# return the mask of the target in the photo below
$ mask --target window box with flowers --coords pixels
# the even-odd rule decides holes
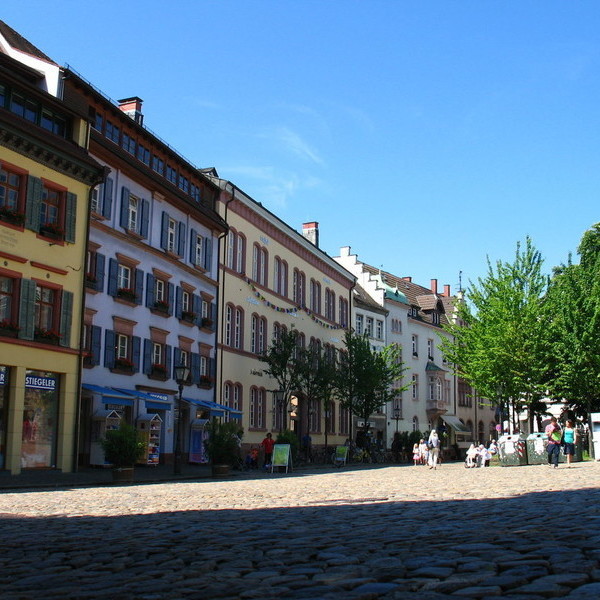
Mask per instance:
[[[184,310],[181,314],[181,319],[190,323],[195,323],[196,319],[197,316],[195,312],[191,311]]]
[[[165,380],[167,379],[167,369],[166,365],[156,363],[151,365],[151,369],[150,374],[151,377],[160,379]]]
[[[34,339],[39,342],[45,343],[47,344],[58,345],[60,339],[60,335],[57,331],[50,329],[39,328],[35,328],[34,333]]]
[[[125,373],[133,373],[134,367],[134,363],[130,360],[126,358],[115,358],[114,365],[114,370],[119,371]]]
[[[169,304],[167,301],[163,300],[158,300],[154,302],[154,310],[165,313],[168,313],[169,309]]]
[[[97,283],[97,277],[92,273],[88,272],[85,276],[85,282],[86,286],[91,288],[95,288]]]
[[[209,388],[213,386],[214,380],[211,376],[207,375],[201,375],[199,385],[202,387]]]
[[[201,326],[204,328],[211,329],[213,325],[213,320],[207,317],[203,317],[201,321]]]
[[[90,367],[94,366],[94,362],[92,353],[89,351],[85,351],[83,354],[83,366],[86,367]]]
[[[12,322],[8,320],[2,320],[0,323],[0,336],[17,338],[20,328],[17,324]]]
[[[64,239],[64,229],[59,225],[55,223],[45,223],[40,226],[40,234],[46,237],[54,239]]]
[[[24,214],[14,209],[4,206],[0,207],[0,220],[13,225],[20,226],[24,225],[25,218]]]
[[[133,303],[137,302],[137,295],[134,289],[130,288],[117,288],[117,298]]]

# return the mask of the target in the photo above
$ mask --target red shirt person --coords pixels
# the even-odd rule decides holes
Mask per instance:
[[[261,446],[263,447],[264,455],[264,465],[265,467],[271,464],[272,459],[273,449],[275,442],[272,438],[272,434],[269,432],[263,440],[262,439]]]

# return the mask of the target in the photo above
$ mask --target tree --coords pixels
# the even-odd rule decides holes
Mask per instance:
[[[583,235],[578,251],[580,258],[580,264],[572,264],[570,256],[567,264],[556,269],[550,285],[546,307],[546,320],[549,324],[550,338],[548,357],[548,387],[553,398],[563,399],[578,416],[588,415],[591,411],[600,409],[600,318],[600,223],[595,225]]]
[[[471,284],[463,299],[457,303],[455,319],[444,328],[452,338],[441,337],[441,347],[447,360],[455,365],[456,373],[467,380],[481,395],[496,403],[513,405],[513,414],[528,406],[531,422],[534,416],[533,409],[545,394],[544,378],[546,370],[544,345],[547,340],[546,326],[543,319],[543,304],[548,285],[548,277],[542,273],[543,258],[527,237],[525,247],[518,243],[513,263],[497,261],[494,269],[488,257],[488,272],[486,278],[479,278],[477,285]]]

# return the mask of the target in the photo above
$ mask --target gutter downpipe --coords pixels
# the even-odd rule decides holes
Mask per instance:
[[[354,282],[350,288],[348,292],[349,298],[348,313],[348,317],[347,330],[351,330],[351,319],[353,303],[353,291],[355,288],[357,283],[357,279],[358,278],[354,277]],[[354,404],[352,399],[351,405],[351,409],[349,412],[349,430],[348,435],[352,448],[353,438],[353,408]]]
[[[73,473],[78,472],[79,463],[79,444],[81,411],[81,395],[83,359],[83,355],[85,340],[85,329],[86,285],[86,262],[91,226],[91,222],[90,209],[93,191],[96,186],[105,182],[110,170],[109,168],[105,166],[100,177],[93,182],[90,186],[87,199],[88,205],[86,228],[84,247],[82,259],[82,267],[83,273],[81,283],[81,305],[79,329],[79,343],[78,354],[79,362],[77,378],[77,406],[75,424],[73,450]],[[89,142],[89,126],[88,128],[88,144]]]

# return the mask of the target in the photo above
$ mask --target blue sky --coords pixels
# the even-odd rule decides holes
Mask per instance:
[[[486,258],[512,260],[517,242],[529,235],[544,257],[547,272],[575,251],[584,231],[600,219],[600,121],[598,114],[600,83],[600,3],[596,1],[417,1],[283,0],[157,1],[104,2],[3,0],[0,18],[60,64],[67,63],[114,100],[138,94],[144,101],[145,124],[198,167],[211,166],[298,231],[304,221],[319,221],[321,247],[333,256],[346,244],[364,261],[427,286],[432,277],[456,291],[461,271],[463,287],[486,273]]]

